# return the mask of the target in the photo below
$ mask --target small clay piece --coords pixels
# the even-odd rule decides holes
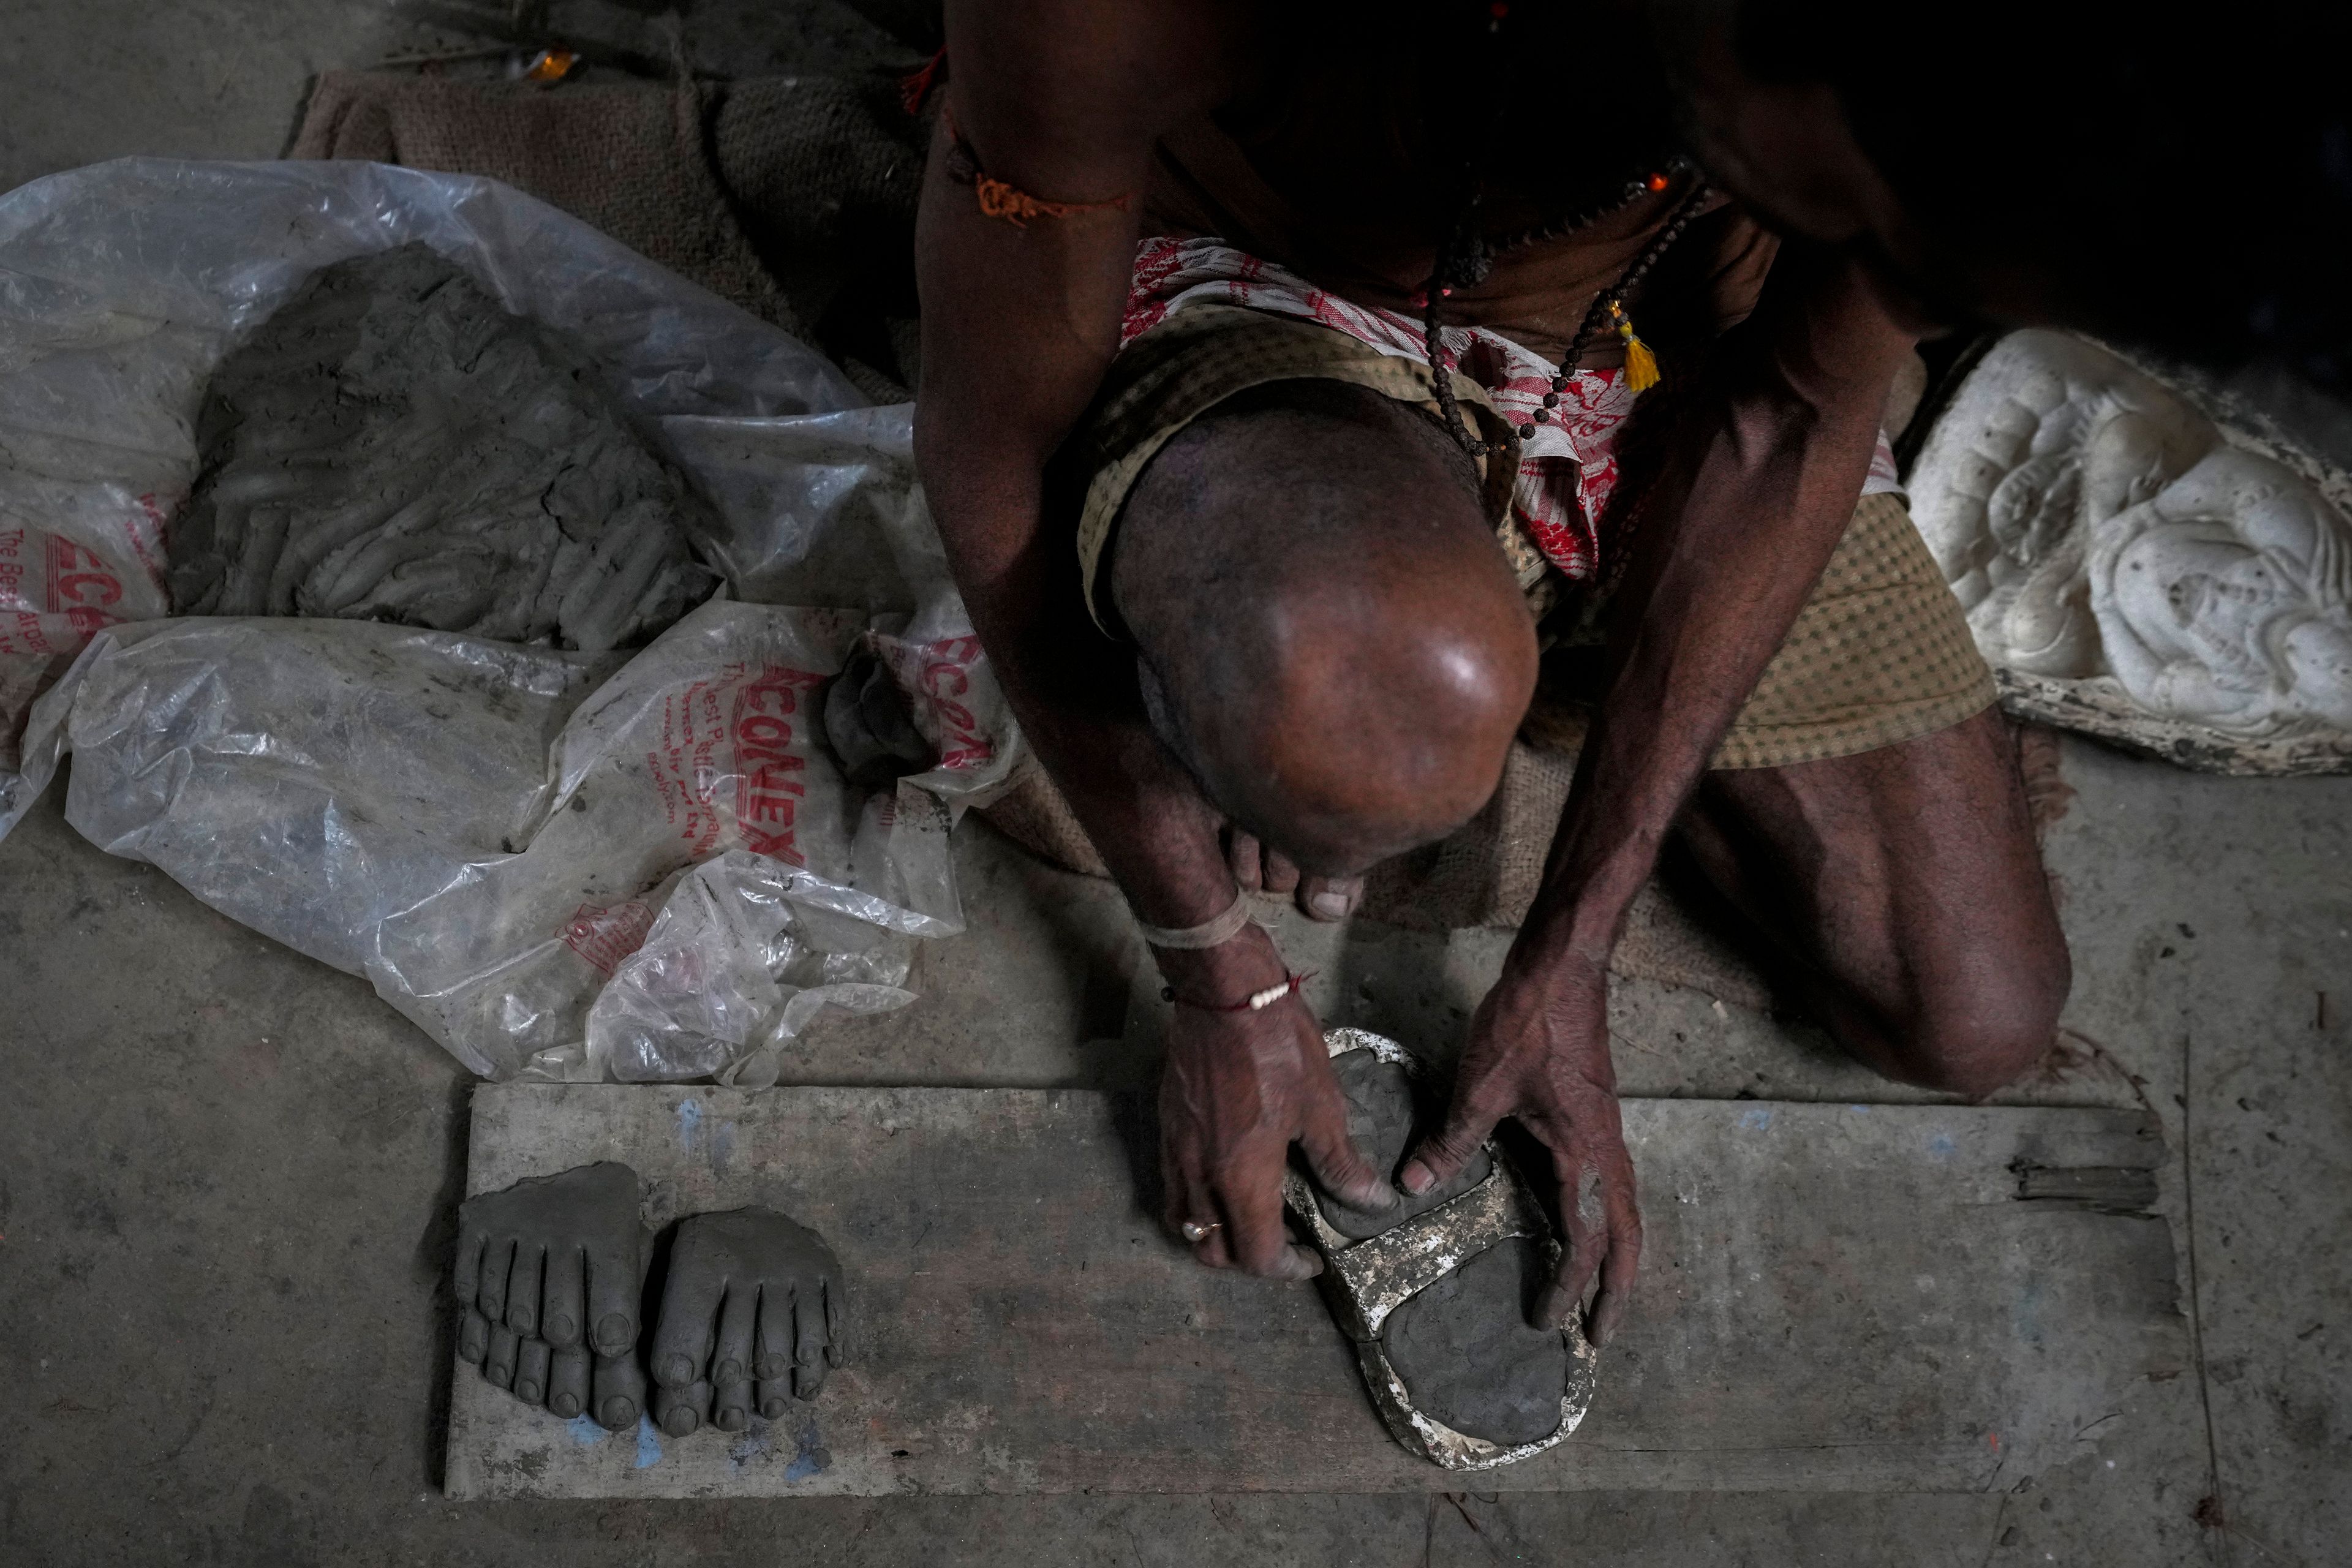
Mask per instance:
[[[643,1270],[637,1176],[627,1165],[609,1162],[580,1167],[467,1200],[461,1207],[455,1286],[462,1313],[457,1353],[495,1384],[567,1420],[584,1412],[609,1428],[634,1425],[645,1405],[645,1378],[635,1353]]]
[[[791,1399],[813,1399],[822,1387],[828,1367],[840,1365],[844,1287],[839,1263],[820,1237],[781,1214],[761,1207],[693,1215],[680,1222],[672,1246],[657,1321],[651,1342],[655,1421],[672,1436],[685,1436],[706,1420],[729,1432],[743,1430],[752,1411],[771,1419],[783,1415]]]
[[[605,384],[606,374],[569,334],[507,310],[457,267],[419,243],[324,267],[219,363],[196,418],[199,479],[167,533],[168,579],[177,615],[319,616],[382,619],[497,639],[599,651],[646,640],[707,595],[717,578],[692,557],[688,531],[705,510],[679,473],[651,452]]]

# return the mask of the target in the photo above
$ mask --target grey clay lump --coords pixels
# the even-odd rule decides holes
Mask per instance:
[[[560,331],[509,312],[451,263],[419,244],[323,268],[220,363],[196,418],[200,477],[166,533],[168,583],[177,615],[369,617],[503,640],[599,651],[646,640],[708,595],[717,579],[693,558],[687,541],[706,513],[680,474],[647,449],[583,348]]]
[[[454,1287],[462,1310],[457,1353],[494,1384],[566,1419],[585,1412],[608,1428],[633,1425],[645,1405],[645,1379],[636,1354],[644,1247],[638,1215],[638,1180],[629,1166],[610,1162],[576,1168],[469,1199],[461,1205]]]
[[[782,1415],[792,1398],[811,1399],[822,1389],[827,1369],[842,1363],[841,1321],[845,1305],[840,1265],[817,1234],[772,1209],[750,1207],[681,1220],[672,1247],[649,1358],[655,1381],[653,1417],[665,1432],[682,1437],[706,1420],[729,1432],[743,1430],[753,1410],[769,1419]]]
[[[1499,1242],[1398,1306],[1382,1325],[1381,1341],[1395,1369],[1422,1411],[1458,1431],[1506,1446],[1540,1440],[1559,1426],[1570,1355],[1561,1332],[1530,1327],[1527,1312],[1547,1279],[1543,1250],[1532,1238],[1514,1237]]]

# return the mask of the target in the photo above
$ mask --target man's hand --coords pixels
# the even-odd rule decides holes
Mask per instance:
[[[1559,1328],[1579,1309],[1597,1273],[1601,1285],[1584,1326],[1594,1345],[1605,1344],[1622,1320],[1636,1277],[1642,1239],[1633,1166],[1623,1142],[1607,1034],[1605,972],[1565,959],[1532,981],[1507,972],[1475,1014],[1444,1128],[1417,1147],[1402,1170],[1402,1185],[1416,1195],[1456,1173],[1504,1116],[1513,1117],[1550,1150],[1559,1190],[1559,1210],[1570,1241],[1553,1281],[1536,1306],[1537,1327]]]
[[[1787,635],[1843,533],[1864,480],[1895,369],[1913,340],[1889,318],[1850,257],[1783,245],[1755,312],[1718,341],[1674,435],[1672,459],[1651,491],[1613,605],[1607,692],[1596,712],[1538,891],[1499,982],[1476,1012],[1446,1126],[1407,1162],[1401,1179],[1415,1194],[1454,1173],[1501,1118],[1512,1116],[1551,1150],[1570,1247],[1535,1316],[1544,1325],[1565,1322],[1598,1276],[1587,1335],[1604,1343],[1622,1318],[1637,1273],[1641,1236],[1632,1166],[1622,1142],[1606,1025],[1606,959],[1669,831],[1733,719]]]
[[[1374,1213],[1394,1206],[1395,1193],[1349,1138],[1346,1108],[1317,1021],[1295,994],[1257,1011],[1218,1012],[1179,1003],[1171,1022],[1160,1097],[1160,1136],[1168,1225],[1182,1235],[1189,1225],[1207,1232],[1192,1244],[1202,1263],[1271,1278],[1305,1279],[1320,1272],[1320,1260],[1311,1250],[1290,1243],[1282,1219],[1283,1184],[1289,1145],[1298,1142],[1322,1187],[1350,1206]],[[1281,981],[1280,963],[1265,936],[1252,928],[1219,950],[1162,956],[1178,995],[1203,1002],[1230,1003]]]

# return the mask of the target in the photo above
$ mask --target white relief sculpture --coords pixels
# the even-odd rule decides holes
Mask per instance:
[[[2342,505],[2352,481],[2248,433],[2224,429],[2181,394],[2096,345],[2053,332],[2029,330],[2005,337],[1971,370],[1936,420],[1909,479],[1914,515],[2014,709],[2230,771],[2330,771],[2352,764],[2352,525]]]

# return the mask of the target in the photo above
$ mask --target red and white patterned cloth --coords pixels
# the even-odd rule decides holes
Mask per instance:
[[[1399,312],[1352,303],[1281,268],[1213,239],[1181,239],[1148,237],[1139,245],[1121,333],[1121,348],[1181,310],[1202,303],[1234,305],[1321,323],[1383,353],[1423,363],[1425,355],[1423,324]],[[1591,576],[1598,562],[1597,538],[1591,520],[1602,517],[1619,478],[1616,440],[1635,400],[1618,369],[1580,370],[1570,380],[1553,418],[1523,441],[1513,504],[1515,518],[1543,555],[1571,580]],[[1558,366],[1487,328],[1442,327],[1440,350],[1446,363],[1486,388],[1497,411],[1516,425],[1527,423],[1549,390]],[[1882,431],[1862,494],[1902,491],[1889,442]]]

